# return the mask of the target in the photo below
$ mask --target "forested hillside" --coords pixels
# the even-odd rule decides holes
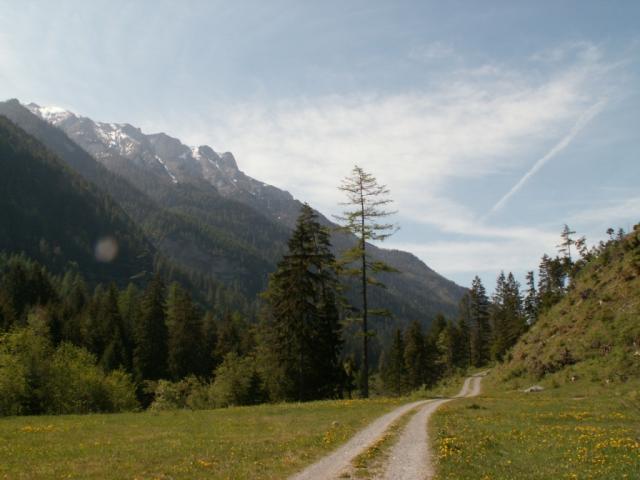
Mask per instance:
[[[144,134],[132,125],[99,123],[66,111],[51,110],[31,104],[28,109],[14,99],[0,104],[0,111],[44,143],[81,174],[107,192],[138,223],[159,251],[179,265],[184,270],[220,281],[251,298],[266,286],[268,273],[274,271],[302,205],[288,193],[249,177],[243,173],[230,153],[218,154],[208,146],[190,147],[165,134]],[[433,271],[411,254],[392,250],[382,250],[371,244],[370,249],[375,257],[398,268],[399,275],[382,275],[388,289],[375,291],[372,300],[379,308],[387,308],[396,315],[391,323],[379,321],[377,325],[383,338],[388,338],[394,324],[405,325],[416,318],[426,326],[440,313],[454,316],[459,298],[464,294],[464,289]],[[355,238],[335,234],[331,240],[336,254],[354,244]],[[327,219],[321,217],[321,224],[335,228]]]
[[[284,243],[288,230],[270,224],[262,216],[239,204],[230,203],[220,198],[213,189],[202,185],[179,186],[177,191],[170,189],[171,181],[165,179],[166,175],[156,177],[128,160],[114,155],[112,162],[120,166],[117,175],[97,161],[63,132],[34,115],[16,100],[0,103],[0,111],[39,140],[80,175],[114,199],[140,227],[158,250],[182,269],[196,278],[202,276],[225,283],[252,297],[264,287],[267,274],[273,270],[280,247],[272,246]],[[168,181],[170,185],[163,189],[162,184]],[[246,225],[252,225],[256,229],[249,230]],[[242,237],[236,234],[243,231]]]
[[[4,219],[0,224],[0,249],[9,252],[23,252],[53,269],[60,270],[70,263],[76,263],[91,281],[113,281],[123,284],[131,279],[149,276],[153,271],[155,249],[146,239],[143,233],[129,218],[116,203],[62,163],[36,140],[14,125],[4,117],[0,117],[0,196],[0,208]]]

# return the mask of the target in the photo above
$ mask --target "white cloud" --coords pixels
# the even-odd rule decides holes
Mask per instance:
[[[408,221],[434,226],[445,237],[456,237],[455,241],[402,243],[389,242],[384,246],[412,251],[441,273],[455,276],[457,272],[495,271],[501,269],[519,271],[535,267],[542,253],[555,251],[560,225],[538,227],[496,226],[479,217],[484,206],[462,201],[450,187],[455,182],[480,183],[489,178],[521,170],[530,162],[532,154],[557,143],[538,163],[533,172],[568,145],[582,127],[600,111],[604,103],[597,100],[611,93],[605,88],[609,66],[602,63],[598,50],[587,45],[581,54],[573,47],[575,60],[545,74],[527,75],[527,70],[516,70],[492,64],[455,71],[438,85],[401,94],[366,93],[315,98],[295,98],[284,101],[227,106],[214,106],[206,127],[190,124],[185,132],[192,140],[230,149],[235,153],[241,167],[250,175],[286,189],[328,214],[337,212],[341,197],[335,186],[357,163],[390,187],[398,209]],[[569,131],[561,141],[556,140]]]
[[[570,217],[569,221],[571,225],[597,225],[609,227],[622,227],[627,228],[630,226],[624,225],[620,225],[616,222],[627,221],[631,218],[636,223],[640,222],[640,196],[631,196],[618,199],[610,202],[606,205],[599,207],[577,212]],[[604,228],[603,230],[600,234],[604,234]]]
[[[531,81],[524,73],[490,65],[482,75],[477,74],[478,68],[456,72],[440,84],[427,91],[416,91],[400,94],[360,94],[289,99],[277,102],[213,107],[199,125],[187,122],[181,134],[193,142],[210,143],[233,151],[243,169],[252,176],[292,191],[297,197],[310,202],[326,213],[334,213],[340,197],[335,185],[357,163],[390,186],[400,211],[416,220],[459,230],[469,224],[478,213],[473,206],[460,205],[448,190],[451,181],[457,179],[481,179],[496,173],[513,172],[529,159],[529,152],[556,139],[593,100],[603,65],[589,57],[549,74],[544,80]]]
[[[457,241],[417,243],[399,243],[389,244],[395,248],[411,251],[436,271],[450,275],[467,272],[498,272],[499,270],[521,272],[532,269],[536,269],[539,259],[544,252],[553,252],[554,245],[535,237],[525,239],[473,241]]]

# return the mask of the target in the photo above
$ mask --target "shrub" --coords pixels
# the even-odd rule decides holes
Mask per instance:
[[[187,408],[194,409],[201,409],[213,407],[213,401],[210,399],[208,385],[201,382],[193,375],[177,382],[173,382],[165,380],[161,380],[157,382],[154,392],[154,400],[150,408],[153,410],[171,410]]]
[[[46,335],[42,333],[40,326],[36,323],[24,328],[14,330],[0,337],[0,415],[31,414],[59,414],[118,411],[136,409],[138,405],[135,396],[135,388],[128,374],[121,371],[114,371],[107,375],[96,364],[96,357],[86,350],[68,343],[62,343],[55,350]]]
[[[15,415],[21,414],[23,410],[22,404],[28,393],[28,385],[27,381],[26,370],[23,365],[19,362],[17,357],[1,351],[6,335],[0,338],[0,416]]]
[[[46,413],[58,414],[81,413],[86,413],[94,411],[107,411],[109,402],[107,395],[103,387],[103,374],[95,365],[96,361],[95,357],[87,351],[68,343],[63,343],[56,350],[50,362],[48,378],[43,386],[46,393]]]
[[[264,396],[261,379],[258,375],[254,366],[254,359],[251,357],[239,357],[234,351],[225,356],[223,362],[216,370],[215,375],[215,379],[210,389],[210,395],[216,407],[225,407],[235,405],[246,405],[258,403],[263,400]]]
[[[104,386],[107,395],[109,406],[109,411],[114,412],[137,410],[140,406],[136,397],[135,386],[132,380],[131,375],[122,370],[115,370],[108,374],[104,380]]]

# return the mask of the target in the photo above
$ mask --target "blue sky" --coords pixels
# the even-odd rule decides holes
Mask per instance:
[[[0,0],[0,97],[64,107],[97,120],[132,123],[147,132],[164,131],[191,144],[208,144],[218,151],[232,150],[245,173],[288,190],[327,214],[339,212],[340,193],[335,188],[356,162],[390,187],[398,209],[400,229],[387,246],[410,250],[439,272],[466,286],[477,273],[491,290],[499,269],[513,270],[520,278],[537,264],[543,252],[552,252],[564,222],[592,241],[600,240],[609,226],[628,228],[640,220],[640,127],[640,1],[626,1],[345,2],[79,1],[43,2]]]

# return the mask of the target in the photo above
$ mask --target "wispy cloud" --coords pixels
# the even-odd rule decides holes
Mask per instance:
[[[439,228],[461,231],[473,223],[482,204],[469,204],[460,200],[451,188],[451,182],[481,180],[519,167],[531,151],[548,142],[589,105],[596,90],[599,64],[591,58],[571,64],[533,81],[521,71],[492,65],[488,76],[458,71],[427,90],[416,90],[401,94],[366,93],[302,98],[228,105],[212,104],[209,109],[182,119],[172,132],[193,143],[210,143],[214,148],[232,150],[247,174],[289,190],[297,197],[310,202],[326,213],[334,213],[340,197],[335,185],[356,163],[371,171],[391,187],[399,209],[414,221],[433,224]],[[584,113],[566,141],[560,143],[536,168],[558,153],[604,105],[599,102]],[[158,125],[157,129],[166,129],[167,125]]]
[[[489,215],[493,214],[503,208],[512,196],[516,194],[525,184],[531,178],[548,162],[559,154],[569,145],[585,126],[601,112],[606,104],[606,99],[602,99],[589,107],[584,113],[582,113],[569,132],[529,169],[525,174],[490,210]]]
[[[597,224],[602,226],[607,221],[607,227],[627,227],[624,225],[618,225],[616,222],[629,219],[629,217],[635,215],[634,222],[640,222],[640,196],[629,195],[624,197],[609,200],[605,205],[577,212],[569,218],[570,224],[583,225],[590,225]],[[599,233],[604,234],[604,227]]]

